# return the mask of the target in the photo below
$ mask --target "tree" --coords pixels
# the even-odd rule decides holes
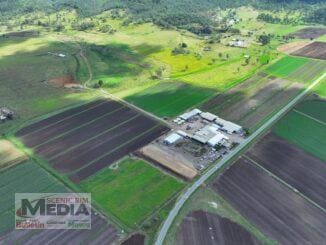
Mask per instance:
[[[264,35],[260,35],[258,38],[258,41],[263,45],[268,45],[266,44],[270,43],[271,37],[270,35],[262,34]]]

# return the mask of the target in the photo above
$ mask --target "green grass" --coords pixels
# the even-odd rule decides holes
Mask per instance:
[[[15,120],[9,121],[0,125],[0,133],[7,133],[10,128],[32,118],[37,117],[64,107],[81,103],[95,97],[96,93],[92,91],[88,91],[78,92],[67,89],[59,88],[45,82],[50,79],[66,75],[76,76],[77,63],[73,56],[79,49],[71,43],[62,43],[58,37],[45,36],[41,36],[37,38],[23,39],[7,39],[2,43],[1,39],[0,44],[0,93],[1,103],[7,106],[13,110],[15,114]],[[67,57],[63,59],[49,54],[47,52],[61,52],[67,54]]]
[[[296,57],[286,56],[274,64],[268,67],[266,70],[269,74],[274,75],[278,77],[282,77],[282,78],[286,77],[298,69],[306,63],[308,62],[308,59],[304,58],[300,58]]]
[[[68,192],[67,188],[44,170],[32,161],[28,161],[6,170],[7,171],[0,172],[0,193],[1,197],[0,206],[0,234],[6,231],[14,229],[14,201],[15,193],[57,193]]]
[[[117,218],[126,225],[131,228],[135,228],[151,214],[159,208],[177,192],[183,188],[184,184],[158,170],[142,160],[136,160],[128,158],[118,163],[118,167],[116,170],[108,168],[103,171],[82,182],[80,185],[83,190],[92,194],[92,198],[107,212]]]
[[[164,116],[173,117],[179,114],[189,108],[199,103],[208,98],[214,94],[214,90],[205,89],[181,83],[173,82],[162,82],[155,85],[133,94],[125,97],[126,100],[138,106],[159,116]]]
[[[320,84],[315,87],[314,90],[320,97],[326,98],[326,79],[323,79],[320,83]]]
[[[277,135],[285,139],[291,143],[294,144],[308,152],[325,161],[326,161],[326,128],[325,124],[320,123],[296,112],[295,111],[291,111],[277,123],[273,130]]]

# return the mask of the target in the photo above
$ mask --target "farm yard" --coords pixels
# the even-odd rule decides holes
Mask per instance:
[[[292,55],[305,57],[318,59],[325,60],[326,60],[326,42],[314,42],[312,43],[307,45],[293,52]]]
[[[213,185],[214,190],[218,193],[244,216],[266,235],[282,244],[322,244],[326,237],[325,233],[326,225],[324,221],[326,217],[324,212],[305,199],[300,196],[285,185],[274,178],[252,162],[244,157],[241,157],[234,165],[223,174],[215,179]]]
[[[279,108],[301,91],[303,85],[299,83],[277,78],[262,72],[257,74],[224,93],[220,94],[203,104],[202,109],[209,111],[228,120],[237,122],[244,127],[252,130],[259,122]]]
[[[269,133],[259,141],[243,156],[250,159],[266,169],[299,191],[322,207],[326,209],[326,195],[325,191],[326,187],[326,167],[323,161],[309,154],[272,133]]]
[[[236,223],[226,218],[221,217],[215,214],[199,210],[200,211],[194,211],[188,214],[184,219],[179,229],[176,242],[177,245],[186,245],[190,244],[197,245],[208,245],[219,244],[223,245],[234,244],[241,244],[245,245],[262,244],[255,237],[242,227]]]
[[[34,152],[46,159],[54,169],[68,176],[72,180],[77,183],[89,177],[105,167],[113,163],[129,153],[134,151],[150,142],[168,130],[168,128],[153,120],[129,108],[118,102],[110,100],[107,101],[99,100],[61,113],[49,118],[26,127],[19,131],[16,134],[27,147],[33,148]]]
[[[92,221],[92,230],[76,230],[72,232],[69,230],[14,230],[14,201],[15,193],[60,193],[69,192],[69,190],[52,176],[32,161],[28,161],[0,173],[0,192],[1,196],[0,209],[0,243],[7,244],[12,242],[28,244],[35,244],[35,242],[47,243],[50,239],[54,243],[79,243],[89,241],[91,244],[99,242],[103,242],[110,243],[114,241],[118,238],[118,231],[101,216],[93,214]]]
[[[293,35],[301,39],[314,39],[324,35],[326,35],[326,28],[322,27],[308,27],[299,30],[292,34],[295,34]]]
[[[116,218],[129,227],[136,228],[140,226],[154,211],[159,209],[163,204],[169,200],[184,187],[184,184],[179,180],[165,174],[148,163],[141,160],[128,158],[116,163],[116,166],[107,168],[80,183],[81,188],[85,191],[92,193],[92,198],[108,213]]]
[[[28,156],[19,150],[9,141],[0,139],[0,171],[1,171],[7,168],[15,165],[25,161],[28,159]]]
[[[325,123],[323,120],[323,116],[316,116],[316,112],[319,115],[323,115],[325,108],[326,103],[323,100],[318,102],[309,102],[305,105],[308,102],[304,102],[295,109],[293,110],[280,120],[273,129],[273,132],[277,135],[291,143],[301,148],[307,152],[319,158],[324,161],[326,160],[326,153],[325,149],[326,143],[326,136]],[[310,107],[312,112],[306,113],[307,107]],[[314,104],[318,104],[318,106],[314,106]]]

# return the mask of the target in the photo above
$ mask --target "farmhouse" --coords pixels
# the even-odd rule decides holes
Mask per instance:
[[[246,48],[247,46],[246,42],[243,40],[234,40],[230,42],[229,41],[229,46],[234,47]]]

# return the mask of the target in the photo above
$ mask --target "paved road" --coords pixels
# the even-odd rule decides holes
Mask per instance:
[[[283,115],[289,110],[300,100],[315,86],[323,79],[326,77],[326,73],[325,73],[316,80],[307,88],[297,96],[277,113],[265,123],[257,130],[251,135],[247,138],[237,147],[232,151],[223,159],[215,165],[210,169],[195,182],[191,187],[187,189],[185,193],[179,198],[174,207],[170,212],[162,227],[156,240],[155,245],[162,245],[167,233],[175,218],[184,204],[187,200],[198,188],[200,186],[210,177],[225,164],[232,158],[238,154],[242,150],[250,143],[254,140],[263,132],[267,129]]]

